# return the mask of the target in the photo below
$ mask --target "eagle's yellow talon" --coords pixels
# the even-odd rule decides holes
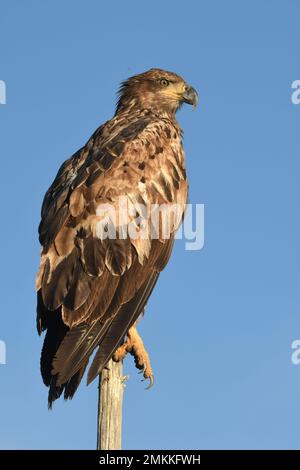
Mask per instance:
[[[122,345],[114,352],[113,359],[117,362],[123,360],[128,352],[134,357],[136,367],[139,369],[139,374],[143,374],[144,380],[151,380],[147,388],[148,389],[152,387],[154,383],[154,378],[151,367],[150,362],[149,356],[144,346],[142,339],[137,331],[135,324],[134,326],[129,329],[127,334],[126,339]]]
[[[148,386],[147,385],[146,390],[149,390],[154,384],[154,376],[152,373],[151,376],[149,378],[150,382]]]

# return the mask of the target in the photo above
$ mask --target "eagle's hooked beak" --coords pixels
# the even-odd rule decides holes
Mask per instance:
[[[186,85],[185,90],[182,96],[183,102],[193,105],[194,109],[197,106],[198,102],[198,94],[196,90],[192,87],[191,86],[187,86]]]

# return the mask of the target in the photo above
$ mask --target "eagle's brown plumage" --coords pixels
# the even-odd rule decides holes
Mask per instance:
[[[64,398],[71,398],[79,385],[92,352],[98,348],[88,374],[88,382],[92,381],[111,357],[129,329],[136,321],[142,312],[160,273],[168,261],[172,249],[174,234],[183,216],[188,191],[180,128],[175,118],[175,113],[183,101],[196,105],[197,93],[178,75],[157,68],[126,80],[121,88],[115,116],[100,127],[96,131],[84,146],[63,164],[44,198],[39,229],[39,237],[42,247],[41,262],[37,280],[37,324],[38,332],[46,331],[41,358],[41,371],[44,382],[49,388],[49,405],[64,392]],[[102,233],[113,227],[120,236],[121,225],[126,228],[132,223],[134,217],[131,213],[119,224],[121,215],[120,198],[137,211],[141,204],[148,208],[152,204],[179,205],[179,217],[173,217],[172,211],[167,209],[164,216],[170,224],[171,232],[167,239],[163,239],[160,229],[156,239],[130,237],[104,238]],[[106,203],[115,208],[118,222],[107,218],[98,210]]]

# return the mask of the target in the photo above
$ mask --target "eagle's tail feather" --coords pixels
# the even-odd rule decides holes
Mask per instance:
[[[87,384],[90,384],[106,365],[128,330],[138,318],[144,309],[146,303],[158,279],[158,272],[153,271],[150,276],[140,289],[135,297],[126,304],[122,306],[120,310],[112,322],[105,336],[99,345],[99,347],[88,373]]]
[[[57,386],[57,375],[53,375],[49,386],[48,401],[48,406],[50,410],[54,401],[60,397],[64,391],[64,400],[72,399],[81,381],[85,371],[87,365],[89,360],[88,357],[85,363],[71,378],[67,383],[60,385],[62,386]]]
[[[53,377],[52,372],[52,362],[55,355],[60,345],[69,329],[62,321],[61,316],[59,312],[49,312],[47,330],[43,345],[40,364],[41,366],[41,374],[45,385],[49,387]]]
[[[92,381],[103,369],[126,333],[142,312],[158,278],[159,273],[155,269],[130,301],[123,305],[114,318],[103,323],[98,320],[91,325],[83,324],[71,329],[63,323],[60,311],[50,312],[47,319],[47,331],[43,347],[41,359],[41,369],[44,382],[49,387],[48,406],[52,408],[52,403],[64,393],[64,399],[71,399],[80,383],[88,363],[90,356],[95,348],[99,346],[88,374],[88,384]]]

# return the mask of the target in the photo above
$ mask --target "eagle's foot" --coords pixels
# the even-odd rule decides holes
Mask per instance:
[[[143,342],[141,337],[138,332],[135,325],[128,330],[127,336],[125,341],[115,352],[113,358],[116,362],[123,360],[128,352],[134,357],[136,367],[140,369],[140,373],[142,373],[145,380],[149,380],[150,382],[147,388],[148,390],[154,383],[154,377],[150,362],[150,359]]]
[[[123,361],[126,355],[129,350],[129,346],[128,337],[125,342],[122,345],[118,347],[113,356],[113,360],[116,362],[118,362]]]

